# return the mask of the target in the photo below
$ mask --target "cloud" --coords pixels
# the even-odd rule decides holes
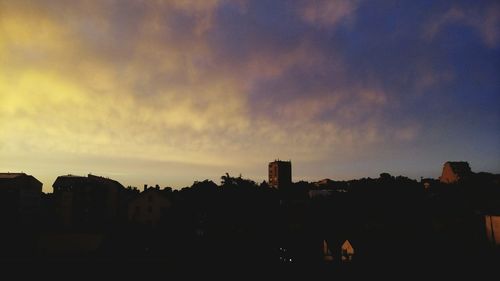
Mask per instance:
[[[436,18],[432,21],[428,23],[426,27],[424,36],[428,38],[429,39],[433,39],[434,36],[440,32],[443,27],[444,26],[448,24],[460,21],[464,19],[465,19],[465,15],[463,11],[458,8],[455,7],[451,8],[445,13]]]
[[[223,161],[233,164],[250,153],[264,159],[278,151],[283,155],[295,155],[303,159],[312,159],[329,153],[334,145],[341,145],[346,149],[350,144],[375,142],[381,139],[379,122],[381,109],[387,104],[387,95],[383,90],[365,85],[331,85],[342,80],[346,66],[340,57],[326,52],[305,38],[284,49],[276,49],[272,40],[262,42],[243,58],[228,59],[221,65],[216,46],[210,43],[210,30],[214,25],[214,14],[218,6],[217,1],[185,2],[159,1],[141,5],[134,1],[126,1],[118,6],[113,0],[100,3],[82,2],[73,3],[79,8],[73,9],[55,2],[45,7],[13,4],[2,19],[5,55],[8,60],[0,70],[3,78],[1,118],[10,122],[2,130],[12,132],[3,136],[4,152],[49,150],[56,154],[99,155],[113,158],[128,154],[131,158],[205,164]],[[309,19],[331,24],[347,18],[355,9],[353,2],[336,2],[335,7],[327,2],[315,2],[313,6],[306,9]],[[256,96],[252,91],[273,82],[280,91]],[[327,14],[314,14],[313,7],[332,13],[336,20],[325,22]],[[317,79],[298,79],[294,76],[307,73]],[[55,16],[61,11],[65,11],[65,17]],[[226,154],[225,160],[220,159],[220,154]],[[333,81],[331,74],[338,75]]]
[[[450,8],[444,13],[434,18],[425,25],[424,36],[426,39],[431,40],[446,28],[446,26],[460,24],[474,28],[480,35],[485,45],[491,48],[497,48],[500,42],[500,6],[498,3],[494,3],[485,7],[482,9],[466,9],[458,6],[454,6]]]
[[[391,33],[386,29],[376,30],[366,9],[358,9],[358,1],[245,2],[219,1],[2,1],[0,8],[0,155],[2,165],[26,170],[26,165],[47,174],[47,167],[60,173],[75,172],[111,173],[140,185],[139,173],[166,181],[176,179],[175,186],[189,185],[195,176],[226,172],[225,167],[232,167],[236,173],[250,171],[259,176],[265,175],[265,163],[276,156],[302,163],[340,163],[354,158],[361,159],[369,152],[375,155],[381,147],[401,143],[410,144],[420,139],[421,118],[435,118],[436,112],[429,112],[428,105],[440,105],[443,100],[433,95],[433,101],[423,100],[412,92],[441,91],[460,75],[452,65],[446,64],[438,52],[412,37],[419,24]],[[469,12],[457,10],[451,12],[429,29],[429,39],[436,37],[449,24],[465,21]],[[492,32],[495,15],[485,16],[484,30],[491,42],[496,40]],[[362,17],[351,34],[336,27]],[[411,102],[422,102],[417,111]]]
[[[395,131],[394,136],[399,140],[407,141],[411,141],[415,139],[417,136],[420,130],[420,129],[419,125],[412,125],[414,126],[409,126],[401,128],[399,128]]]
[[[500,5],[498,4],[491,7],[486,13],[485,17],[481,21],[475,22],[476,27],[479,29],[487,46],[492,47],[497,47],[500,42]]]
[[[53,17],[55,11],[19,5],[12,7],[2,17],[1,47],[5,50],[0,71],[3,82],[1,86],[2,104],[0,115],[8,125],[2,127],[4,143],[10,144],[8,149],[14,150],[51,148],[56,153],[72,152],[111,155],[130,154],[157,160],[160,151],[165,153],[171,160],[186,162],[207,162],[208,156],[199,151],[210,145],[206,140],[209,135],[223,129],[231,128],[238,130],[246,124],[240,115],[243,111],[241,98],[234,94],[236,82],[225,79],[207,80],[195,65],[195,60],[206,55],[197,27],[192,27],[190,39],[183,39],[164,45],[165,36],[174,39],[183,35],[171,32],[168,23],[157,27],[151,22],[159,19],[146,17],[133,20],[139,34],[133,39],[120,37],[122,20],[108,14],[102,17],[97,16],[100,12],[113,10],[98,5],[81,7],[84,12],[78,16],[64,17]],[[192,6],[184,2],[179,4],[158,2],[162,9],[174,8],[190,14]],[[193,10],[195,16],[212,6],[205,4]],[[130,52],[117,57],[111,51],[116,49]],[[156,14],[157,9],[142,12]],[[93,16],[88,18],[83,16],[90,11]],[[192,22],[201,21],[195,17]]]
[[[346,0],[314,0],[312,1],[305,1],[300,8],[299,13],[300,18],[306,22],[313,25],[332,27],[344,22],[347,22],[353,19],[355,12],[358,7],[359,1],[355,0],[354,1]]]
[[[455,79],[455,75],[450,67],[440,67],[444,69],[435,69],[432,63],[423,61],[419,61],[414,67],[413,77],[414,85],[413,87],[418,94],[423,94],[437,87],[442,87],[443,85],[447,85]]]

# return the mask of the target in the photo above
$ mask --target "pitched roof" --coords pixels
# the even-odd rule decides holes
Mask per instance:
[[[471,169],[468,162],[462,161],[460,161],[454,162],[449,161],[445,163],[448,164],[451,168],[455,174],[462,175],[466,175],[471,173]]]
[[[52,186],[54,187],[63,186],[72,186],[80,184],[85,182],[87,179],[86,177],[70,175],[65,175],[67,176],[61,176],[57,177],[56,181],[54,182]]]
[[[102,183],[107,184],[112,184],[117,185],[121,187],[123,187],[123,185],[117,181],[109,178],[98,176],[90,174],[88,174],[88,179],[91,180]]]
[[[90,185],[97,184],[100,186],[108,186],[112,185],[120,187],[124,187],[119,182],[108,178],[93,175],[89,174],[88,177],[71,175],[59,176],[54,183],[52,187],[65,186],[71,186],[76,187],[74,186]]]
[[[10,180],[27,179],[38,182],[41,186],[42,185],[44,184],[31,175],[27,175],[26,173],[0,173],[0,181],[4,183],[5,184],[10,182]]]
[[[9,179],[16,178],[22,176],[26,176],[26,174],[24,173],[0,173],[0,179]]]
[[[349,240],[346,239],[342,244],[341,248],[342,247],[343,248],[350,248],[354,249],[354,247],[352,245],[349,241]]]

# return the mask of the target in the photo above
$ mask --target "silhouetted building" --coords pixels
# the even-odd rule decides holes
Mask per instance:
[[[444,163],[442,174],[440,178],[439,177],[440,182],[445,183],[455,183],[460,181],[470,176],[472,173],[471,169],[468,162],[449,162],[451,161]]]
[[[147,225],[154,226],[158,225],[161,220],[165,215],[168,211],[171,206],[171,201],[164,195],[162,191],[156,188],[148,188],[140,194],[137,198],[132,201],[129,205],[128,217],[130,221],[141,224]]]
[[[130,186],[127,186],[129,187],[123,189],[119,189],[119,195],[118,202],[119,200],[118,214],[120,222],[124,223],[128,223],[129,219],[129,207],[130,203],[140,196],[140,192],[138,188]]]
[[[53,184],[54,192],[55,210],[64,226],[105,226],[117,218],[119,205],[119,191],[124,188],[119,182],[110,179],[89,174],[87,177],[69,175],[65,176],[59,176]]]
[[[291,161],[284,161],[277,160],[269,163],[269,186],[276,188],[281,188],[290,186],[292,182],[291,165]]]
[[[34,222],[39,211],[41,194],[42,194],[42,183],[32,176],[24,173],[0,173],[0,216],[2,223],[25,224]]]

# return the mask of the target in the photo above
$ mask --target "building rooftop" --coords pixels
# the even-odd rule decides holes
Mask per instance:
[[[77,186],[81,185],[94,184],[98,183],[100,185],[115,185],[121,187],[123,187],[118,181],[103,177],[93,175],[89,174],[87,177],[83,176],[79,176],[68,174],[70,175],[58,176],[52,187],[63,186]]]
[[[31,175],[29,175],[25,173],[13,173],[7,172],[9,173],[0,173],[0,180],[4,183],[8,183],[10,179],[11,180],[17,179],[19,178],[30,179],[39,183],[42,184],[40,181]]]
[[[16,178],[22,176],[28,176],[24,173],[0,173],[0,179],[9,179]]]
[[[286,160],[281,160],[277,159],[277,161],[276,159],[270,163],[274,163],[276,162],[283,163],[291,163],[291,160],[285,161]]]
[[[448,164],[450,166],[454,173],[461,175],[469,174],[471,173],[471,169],[468,162],[463,161],[459,161],[451,162],[453,161],[449,161],[444,164]]]

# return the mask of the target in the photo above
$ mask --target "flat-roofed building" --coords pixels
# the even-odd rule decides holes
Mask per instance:
[[[284,161],[276,160],[269,163],[269,186],[276,188],[281,188],[290,186],[292,183],[291,161]]]

